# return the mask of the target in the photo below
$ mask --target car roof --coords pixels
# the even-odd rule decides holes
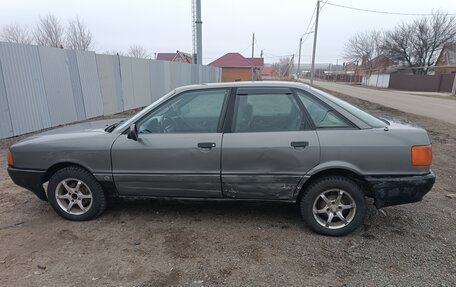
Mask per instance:
[[[298,82],[280,81],[244,81],[240,82],[233,82],[211,83],[207,83],[192,85],[184,86],[176,88],[176,92],[180,92],[190,90],[210,88],[222,88],[245,87],[282,87],[299,88],[308,90],[310,87],[309,85]]]

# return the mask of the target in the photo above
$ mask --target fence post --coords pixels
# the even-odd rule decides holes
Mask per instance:
[[[453,80],[453,84],[452,88],[451,95],[455,96],[456,94],[456,73],[452,74],[454,75]]]

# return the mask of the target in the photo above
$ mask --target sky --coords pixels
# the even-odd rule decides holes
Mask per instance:
[[[126,1],[110,0],[75,0],[71,1],[55,0],[1,0],[0,17],[0,29],[5,25],[14,23],[27,26],[32,30],[40,16],[52,13],[64,23],[77,16],[83,20],[92,32],[96,42],[95,49],[96,53],[103,53],[108,50],[127,51],[130,46],[137,44],[144,46],[152,56],[157,52],[173,52],[177,50],[192,53],[192,33],[191,0],[130,0]],[[256,33],[255,56],[259,56],[262,49],[266,63],[273,63],[282,56],[296,54],[297,59],[299,38],[305,32],[316,5],[316,0],[202,0],[203,63],[207,64],[228,52],[238,52],[246,56],[251,56],[252,33]],[[406,16],[377,14],[351,10],[324,4],[320,14],[316,59],[316,63],[341,63],[345,42],[354,34],[375,29],[389,29],[400,23],[413,20],[416,16]],[[456,0],[450,0],[329,0],[329,3],[374,10],[408,13],[427,13],[439,9],[456,14]],[[311,59],[313,35],[309,35],[302,44],[301,63],[309,63]]]

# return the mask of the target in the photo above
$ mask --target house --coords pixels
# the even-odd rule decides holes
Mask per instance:
[[[366,57],[363,57],[362,62],[362,64],[357,68],[356,73],[357,76],[365,76],[369,75],[373,73],[378,74],[382,74],[392,66],[396,65],[396,63],[392,60],[386,56],[382,54],[383,55],[379,55],[371,60],[367,61]]]
[[[239,53],[228,53],[223,56],[215,60],[208,65],[211,66],[218,67],[222,69],[222,81],[225,82],[242,81],[246,81],[257,80],[261,78],[261,73],[264,66],[264,58],[247,58],[243,56]]]
[[[182,52],[178,50],[174,53],[157,53],[156,58],[156,60],[168,61],[175,62],[192,63],[192,57],[190,54]]]
[[[454,43],[449,43],[445,44],[440,53],[438,58],[437,59],[436,63],[435,74],[449,74],[456,73],[456,42]]]
[[[275,71],[273,70],[271,66],[264,66],[261,72],[261,79],[268,80],[273,79],[277,79],[279,78],[279,74]]]

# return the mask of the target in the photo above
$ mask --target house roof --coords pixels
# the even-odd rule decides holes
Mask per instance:
[[[173,60],[175,57],[177,53],[157,53],[157,60],[169,61],[173,61]]]
[[[264,65],[264,59],[262,58],[247,58],[243,57],[240,53],[228,53],[223,56],[215,60],[208,65],[222,68],[225,67],[234,67],[239,68],[246,67],[244,68],[259,67],[263,67]]]
[[[157,60],[168,61],[175,61],[179,58],[183,60],[184,62],[191,63],[192,61],[192,56],[189,54],[184,52],[178,51],[174,52],[176,53],[157,53]]]
[[[254,67],[264,67],[264,58],[245,58],[248,60],[252,63]]]

